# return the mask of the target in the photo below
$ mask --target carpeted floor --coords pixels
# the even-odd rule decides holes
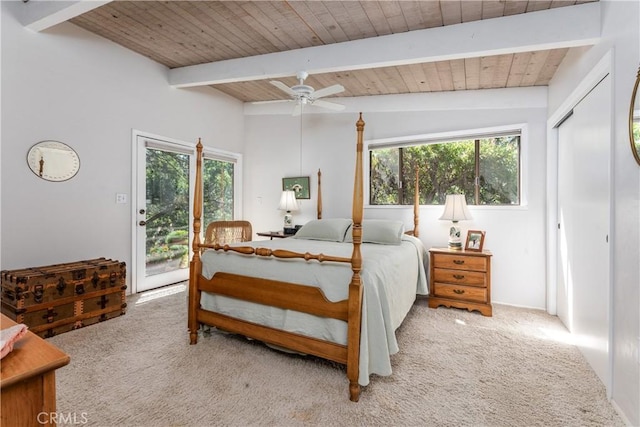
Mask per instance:
[[[239,337],[215,332],[202,336],[195,347],[188,344],[186,313],[187,294],[182,284],[156,292],[130,298],[128,312],[125,316],[51,338],[51,342],[71,355],[71,364],[57,371],[58,412],[71,422],[62,425],[123,426],[294,426],[299,425],[356,426],[624,426],[623,422],[606,398],[604,387],[575,347],[562,341],[568,335],[558,319],[539,311],[494,305],[494,316],[490,318],[456,309],[428,309],[424,299],[417,302],[398,332],[401,351],[392,358],[394,373],[388,377],[373,376],[357,404],[348,401],[348,388],[344,367],[323,360],[282,353]]]

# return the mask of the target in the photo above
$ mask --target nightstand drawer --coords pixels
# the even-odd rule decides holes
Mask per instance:
[[[441,297],[453,299],[457,299],[485,303],[487,300],[487,289],[480,287],[474,287],[439,283],[435,282],[434,285],[434,292],[436,297]]]
[[[453,284],[458,284],[470,286],[485,287],[487,286],[486,279],[487,281],[487,276],[485,272],[479,271],[467,271],[450,269],[434,268],[434,278],[435,282],[441,282]]]
[[[437,253],[433,255],[434,268],[441,268],[462,270],[487,271],[487,258],[483,256],[475,256],[452,254],[443,254]]]

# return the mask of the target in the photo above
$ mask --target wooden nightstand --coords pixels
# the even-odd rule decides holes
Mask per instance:
[[[255,233],[259,236],[265,237],[269,237],[271,241],[274,238],[287,238],[293,236],[293,234],[289,235],[285,234],[281,231],[270,231],[266,232],[261,232]]]
[[[486,316],[492,316],[491,293],[491,259],[492,255],[490,251],[474,252],[469,251],[451,250],[444,248],[431,248],[430,253],[430,293],[428,304],[430,308],[436,308],[440,305],[464,309],[471,311],[476,310]]]

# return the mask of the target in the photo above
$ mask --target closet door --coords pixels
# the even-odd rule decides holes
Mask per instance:
[[[573,167],[573,140],[575,132],[575,119],[572,115],[566,118],[558,130],[558,216],[558,246],[557,281],[557,315],[569,330],[573,331],[573,312],[574,304],[572,303],[574,294],[573,283],[573,275],[570,269],[573,263],[570,257],[573,253],[569,251],[570,246],[573,247],[573,241],[568,238],[574,234],[573,205],[572,201],[574,172]]]
[[[594,370],[609,390],[611,377],[609,365],[610,320],[610,253],[608,241],[610,221],[611,89],[610,77],[607,76],[586,96],[574,107],[572,115],[559,126],[558,171],[558,300],[558,315],[570,331],[579,347]]]

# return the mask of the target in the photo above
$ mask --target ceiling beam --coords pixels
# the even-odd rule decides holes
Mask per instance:
[[[435,111],[449,111],[508,110],[523,108],[535,108],[547,110],[547,86],[534,86],[532,87],[520,87],[459,91],[379,95],[352,97],[340,97],[338,101],[346,107],[343,113],[366,111],[367,113],[380,112]],[[292,103],[268,104],[253,104],[247,101],[244,105],[244,116],[261,115],[292,115]],[[335,111],[321,108],[312,105],[304,108],[304,114],[335,114]]]
[[[111,0],[90,0],[72,1],[30,0],[22,5],[20,20],[23,26],[34,31],[39,32],[71,19],[77,16],[111,2]]]
[[[402,65],[550,49],[592,45],[599,41],[601,33],[600,1],[578,5],[421,30],[407,32],[333,44],[221,61],[172,69],[169,73],[169,85],[176,87],[187,87],[295,76],[297,71],[304,70],[314,74]]]

